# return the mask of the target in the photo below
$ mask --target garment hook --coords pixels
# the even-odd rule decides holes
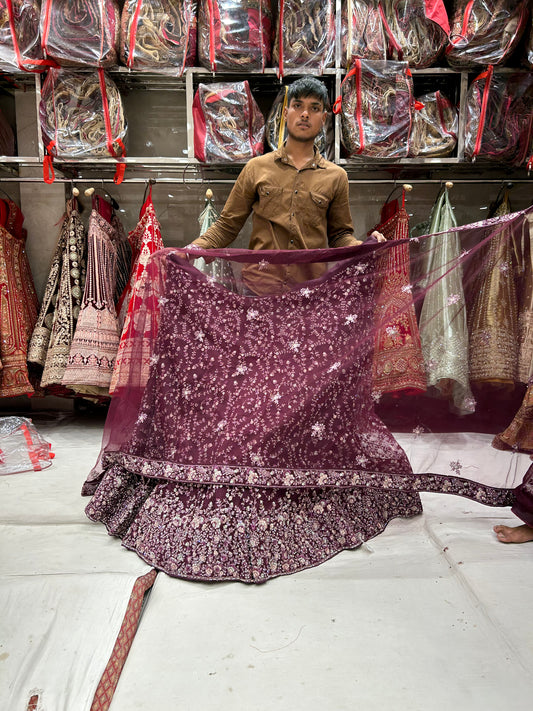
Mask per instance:
[[[146,180],[146,181],[143,199],[143,203],[146,201],[149,188],[154,185],[156,184],[156,180],[154,178],[150,178]]]

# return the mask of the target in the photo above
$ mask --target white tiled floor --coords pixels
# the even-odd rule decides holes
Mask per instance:
[[[393,521],[384,533],[355,551],[345,552],[319,567],[253,587],[237,583],[205,584],[176,580],[160,574],[149,597],[110,711],[198,710],[295,711],[408,709],[412,711],[530,711],[533,692],[533,618],[530,604],[533,581],[533,544],[506,546],[497,542],[490,529],[496,521],[514,520],[509,510],[487,508],[457,497],[424,494],[424,514],[416,519]],[[0,477],[1,608],[0,707],[4,711],[27,711],[24,702],[32,690],[40,690],[43,711],[87,711],[112,645],[134,579],[150,568],[84,516],[85,499],[78,492],[98,453],[102,422],[65,418],[60,422],[36,420],[42,433],[52,442],[56,456],[53,466],[44,472]],[[490,438],[469,439],[472,462],[491,461]],[[405,444],[412,457],[434,457],[435,439]],[[443,447],[453,451],[453,440],[443,438]]]

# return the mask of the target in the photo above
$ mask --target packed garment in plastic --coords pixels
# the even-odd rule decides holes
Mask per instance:
[[[446,51],[447,60],[450,65],[458,69],[500,64],[504,63],[515,49],[526,27],[529,10],[529,0],[455,0],[450,35],[451,42]]]
[[[63,66],[85,66],[108,67],[117,64],[117,52],[120,28],[120,12],[117,0],[41,0],[41,43],[46,56]]]
[[[385,60],[387,56],[387,40],[383,23],[382,13],[380,11],[378,0],[343,0],[341,15],[341,35],[343,63],[349,70],[356,58],[375,60]]]
[[[287,129],[284,114],[287,103],[287,98],[288,86],[284,86],[279,91],[273,103],[268,115],[266,125],[266,138],[269,146],[272,150],[276,150],[282,146],[287,136]],[[325,124],[315,140],[315,145],[323,157],[332,160],[334,153],[334,134],[333,119],[330,108],[328,105]]]
[[[467,93],[466,108],[465,154],[468,159],[474,160],[478,157],[514,165],[522,165],[530,155],[533,132],[533,72],[517,72],[510,74],[497,74],[490,65],[487,70],[481,73],[472,83]]]
[[[197,9],[197,0],[127,0],[124,4],[121,21],[120,54],[121,61],[129,68],[138,71],[162,72],[166,74],[181,75],[186,67],[194,66],[196,57],[197,25],[196,13]]]
[[[428,157],[449,156],[454,150],[457,143],[458,121],[458,113],[457,108],[441,91],[437,90],[420,96],[415,103],[413,127],[410,144],[411,156]]]
[[[103,70],[83,72],[66,69],[52,69],[48,74],[42,88],[40,107],[40,119],[45,147],[49,154],[60,157],[71,158],[90,156],[119,156],[124,154],[124,141],[126,134],[126,124],[121,97],[117,86]]]
[[[273,54],[274,61],[279,67],[280,74],[292,72],[301,73],[322,73],[324,69],[333,65],[334,59],[335,37],[335,20],[334,16],[335,2],[331,0],[279,0],[278,16]]]
[[[0,417],[0,475],[14,474],[19,472],[32,471],[39,471],[50,466],[54,455],[51,451],[51,445],[40,434],[30,419],[16,416]]]
[[[380,0],[380,9],[389,45],[389,51],[388,58],[396,60],[407,61],[411,67],[420,68],[428,67],[436,62],[448,43],[449,23],[445,6],[443,0]]]
[[[199,84],[193,103],[194,137],[195,157],[202,162],[242,162],[263,153],[264,127],[264,118],[251,92],[248,82],[227,83]]]
[[[335,103],[333,111],[341,114],[341,141],[349,157],[357,156],[375,158],[399,158],[408,156],[413,121],[414,101],[412,77],[407,62],[375,61],[356,59],[354,68],[345,76],[341,86],[341,94]]]
[[[529,24],[528,34],[526,43],[525,52],[524,62],[526,66],[533,68],[533,11],[531,17]]]
[[[40,6],[38,0],[0,0],[0,71],[35,71],[39,72],[43,70],[43,56],[41,47],[39,23],[40,17]]]
[[[198,25],[198,58],[201,65],[213,71],[227,70],[262,70],[269,64],[271,56],[273,17],[272,16],[271,0],[199,0]]]

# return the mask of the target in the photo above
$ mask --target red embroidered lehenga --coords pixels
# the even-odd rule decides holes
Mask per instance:
[[[29,379],[26,359],[29,341],[37,318],[39,306],[25,249],[26,231],[22,226],[24,218],[18,206],[11,200],[0,200],[0,360],[2,367],[0,371],[0,397],[11,397],[21,395],[30,395],[35,391]]]
[[[152,254],[164,247],[162,239],[160,225],[156,215],[152,199],[152,191],[150,186],[149,192],[141,209],[139,221],[136,227],[130,234],[130,241],[132,245],[134,257],[129,281],[121,297],[117,308],[119,313],[118,317],[121,334],[117,355],[110,385],[110,394],[118,387],[127,384],[129,366],[133,356],[135,325],[135,319],[139,304],[139,293],[143,287],[146,265]]]
[[[373,363],[373,383],[374,391],[379,394],[410,390],[414,392],[422,392],[426,390],[426,377],[419,332],[413,302],[410,269],[409,244],[405,241],[409,236],[409,219],[405,206],[405,195],[403,191],[401,205],[396,199],[386,203],[382,210],[380,225],[376,228],[389,240],[403,241],[396,249],[387,251],[383,257],[383,264],[380,270],[383,276],[377,297],[378,312],[383,325],[376,333],[376,339]]]

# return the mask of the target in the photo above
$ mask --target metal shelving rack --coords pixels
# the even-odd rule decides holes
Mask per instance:
[[[128,91],[169,91],[185,95],[185,106],[187,146],[186,156],[128,156],[122,160],[127,166],[125,181],[138,178],[141,173],[147,177],[175,179],[179,177],[185,182],[197,182],[207,175],[210,181],[223,180],[239,171],[242,165],[237,163],[210,165],[202,164],[194,158],[194,131],[192,109],[195,87],[199,81],[218,81],[251,78],[262,81],[274,88],[281,85],[276,68],[267,68],[264,72],[232,73],[227,71],[214,74],[207,69],[196,67],[187,69],[182,77],[133,72],[123,66],[109,72],[120,88]],[[458,142],[454,156],[442,158],[410,158],[369,160],[342,157],[340,116],[336,116],[334,122],[334,160],[345,168],[352,182],[360,179],[367,182],[384,179],[387,175],[416,177],[424,175],[426,181],[443,171],[450,175],[468,177],[478,181],[481,174],[489,175],[497,170],[514,179],[527,178],[526,169],[483,162],[472,164],[464,159],[464,138],[466,122],[466,95],[470,80],[477,74],[476,70],[460,72],[444,66],[412,71],[415,84],[420,77],[446,77],[455,87],[459,105],[459,119]],[[34,83],[38,135],[36,156],[0,156],[0,180],[16,180],[20,168],[36,168],[42,164],[45,153],[38,117],[41,94],[41,75],[16,75],[13,80],[22,89]],[[115,169],[116,160],[110,157],[77,159],[54,158],[55,171],[67,179],[98,175],[109,177]],[[342,66],[340,22],[341,14],[341,0],[336,0],[336,24],[335,67],[324,71],[324,77],[336,97],[340,94],[341,83],[346,71]],[[500,68],[498,72],[517,71],[509,68]],[[286,78],[298,76],[290,73]]]

